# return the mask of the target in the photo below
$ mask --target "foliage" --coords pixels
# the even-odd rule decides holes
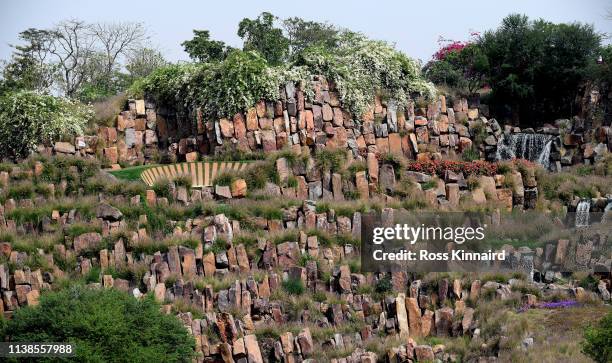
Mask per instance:
[[[228,53],[232,48],[225,45],[225,43],[221,41],[211,40],[209,30],[193,30],[194,36],[191,40],[187,40],[181,44],[189,55],[190,58],[196,61],[201,62],[221,61],[225,59]]]
[[[402,53],[396,50],[386,42],[371,40],[358,33],[346,31],[338,35],[337,47],[330,49],[319,47],[306,49],[295,63],[308,68],[310,74],[321,74],[334,81],[339,92],[344,106],[354,114],[359,116],[366,111],[377,93],[382,93],[390,95],[398,102],[399,106],[406,106],[410,95],[419,94],[431,97],[436,93],[433,85],[425,81],[421,76],[419,64]]]
[[[600,82],[607,82],[609,88],[612,81],[612,44],[606,44],[608,45],[603,45],[597,50],[598,57],[601,56],[601,61],[597,61],[590,64],[586,72],[588,77],[591,81]]]
[[[162,313],[159,306],[150,296],[142,300],[137,300],[125,293],[115,290],[96,290],[78,286],[72,286],[57,292],[49,292],[42,295],[38,306],[18,309],[3,331],[12,342],[70,342],[76,345],[76,361],[100,362],[104,361],[113,362],[133,361],[138,362],[189,362],[194,354],[194,340],[176,317]]]
[[[441,177],[444,177],[446,171],[449,170],[457,173],[461,172],[467,175],[473,174],[476,175],[485,175],[492,176],[497,173],[497,164],[480,160],[472,161],[435,160],[430,160],[426,161],[409,161],[406,166],[407,170],[412,171],[421,172],[433,175],[435,174]]]
[[[443,84],[454,88],[468,94],[472,94],[482,87],[488,67],[488,61],[482,50],[483,49],[472,41],[468,42],[462,42],[454,41],[440,48],[434,55],[434,59],[425,65],[424,72],[428,79],[437,84]]]
[[[472,161],[479,160],[480,158],[480,154],[478,150],[473,147],[470,148],[465,150],[461,153],[462,160],[467,161]]]
[[[523,124],[532,124],[537,120],[553,119],[573,114],[572,107],[578,86],[583,82],[586,68],[594,61],[602,37],[589,25],[579,23],[563,24],[555,24],[542,20],[530,21],[525,15],[513,14],[504,18],[499,28],[485,33],[478,43],[489,62],[488,80],[493,89],[492,103],[495,108],[500,110],[505,105],[510,105]]]
[[[47,92],[50,88],[53,82],[55,66],[45,63],[46,57],[45,44],[52,35],[48,30],[28,29],[20,33],[18,37],[20,41],[25,42],[25,45],[12,45],[14,51],[10,61],[6,65],[3,70],[2,75],[3,79],[0,83],[0,91],[4,90],[16,90],[20,89],[33,90],[41,92]]]
[[[324,170],[331,170],[332,172],[336,172],[340,170],[343,166],[346,160],[346,150],[340,149],[333,150],[327,149],[322,149],[316,153],[315,158],[318,167]]]
[[[290,278],[282,282],[283,289],[289,294],[292,295],[300,295],[304,293],[305,289],[304,285],[301,279],[297,278]]]
[[[320,47],[329,49],[333,49],[337,44],[337,36],[339,32],[333,25],[326,23],[322,23],[311,21],[307,21],[298,17],[283,19],[283,26],[286,32],[289,43],[291,57],[294,58],[308,48],[315,47]]]
[[[133,80],[144,78],[160,67],[164,66],[168,63],[160,52],[156,49],[145,47],[140,47],[132,52],[128,57],[126,67],[130,75]]]
[[[377,293],[381,293],[383,294],[388,292],[392,290],[392,286],[391,277],[387,275],[382,278],[378,280],[375,286],[375,290]]]
[[[267,66],[267,61],[255,52],[246,52],[235,50],[229,54],[225,60],[218,63],[206,63],[182,65],[172,65],[158,69],[142,82],[142,86],[145,92],[161,104],[171,105],[182,104],[185,108],[200,107],[206,116],[214,119],[233,115],[252,106],[261,99],[274,99],[278,97],[278,84],[274,75]]]
[[[199,67],[190,77],[191,84],[208,84],[207,88],[189,89],[187,97],[202,107],[204,113],[218,118],[228,115],[232,115],[253,106],[259,99],[275,99],[278,95],[278,84],[273,73],[268,68],[266,60],[255,52],[234,51],[222,62],[217,65],[210,64],[204,67]]]
[[[206,63],[171,65],[158,69],[141,82],[134,83],[129,94],[145,94],[155,99],[158,104],[171,107],[179,105],[183,114],[189,114],[198,106],[208,120],[234,116],[235,113],[245,111],[261,100],[277,100],[280,96],[278,87],[290,81],[303,90],[308,99],[312,99],[315,93],[311,85],[314,76],[323,76],[334,83],[344,107],[357,116],[365,113],[377,94],[391,94],[399,107],[406,105],[410,96],[414,94],[432,96],[436,93],[433,85],[423,79],[420,73],[420,65],[385,42],[371,40],[360,34],[347,31],[338,32],[328,25],[303,21],[296,18],[286,20],[294,26],[287,30],[298,48],[305,47],[290,63],[280,64],[285,60],[289,42],[274,25],[274,16],[265,12],[255,20],[245,19],[240,24],[239,34],[245,39],[244,51],[234,50],[228,52],[223,60]]]
[[[612,312],[606,315],[597,325],[587,327],[584,334],[585,340],[582,344],[582,351],[599,363],[610,362],[612,359]]]
[[[15,92],[8,92],[0,97],[0,154],[15,159],[25,157],[41,143],[50,143],[62,137],[81,134],[86,123],[93,115],[91,108],[76,101],[40,94],[30,91],[19,91]]]
[[[237,34],[244,40],[244,51],[256,51],[272,65],[280,65],[286,58],[289,48],[289,40],[283,34],[282,29],[274,27],[274,22],[277,18],[273,15],[267,12],[263,12],[255,20],[251,19],[245,18],[240,22]]]

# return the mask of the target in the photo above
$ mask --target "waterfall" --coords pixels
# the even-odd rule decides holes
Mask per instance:
[[[553,138],[551,135],[528,133],[517,133],[505,135],[499,139],[497,146],[496,159],[499,160],[524,159],[539,163],[547,169],[549,169],[550,163],[550,155]]]
[[[576,209],[575,226],[576,228],[581,227],[587,227],[589,224],[589,216],[590,204],[590,200],[586,199],[588,200],[581,200],[578,204]]]
[[[602,218],[602,223],[607,222],[612,222],[612,200],[609,199],[609,201],[604,210]]]

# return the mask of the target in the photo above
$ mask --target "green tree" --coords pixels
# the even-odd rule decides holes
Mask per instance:
[[[509,105],[513,112],[514,121],[531,126],[560,117],[567,117],[573,114],[573,105],[578,88],[585,78],[585,70],[595,57],[601,41],[601,36],[595,32],[592,26],[579,23],[565,24],[555,24],[542,20],[531,21],[524,15],[513,14],[503,19],[501,26],[495,30],[486,32],[479,43],[489,63],[488,80],[493,90],[493,104],[498,111]]]
[[[599,323],[594,326],[591,325],[586,328],[584,335],[585,340],[582,343],[582,352],[589,356],[599,363],[606,363],[612,361],[612,313],[608,313]]]
[[[483,52],[481,47],[473,43],[468,43],[460,49],[447,52],[443,58],[430,61],[424,68],[424,72],[427,78],[437,84],[443,84],[456,89],[462,93],[469,95],[474,93],[482,87],[485,81],[488,69],[488,60]]]
[[[49,91],[53,84],[56,67],[47,63],[49,43],[53,36],[52,32],[45,30],[40,30],[31,28],[24,31],[19,34],[19,40],[25,44],[19,45],[11,45],[14,50],[11,59],[5,66],[2,73],[2,79],[3,88],[10,90],[23,89],[44,92]]]
[[[226,58],[227,54],[231,49],[231,47],[226,46],[224,42],[210,39],[210,34],[208,30],[193,30],[194,36],[191,40],[187,40],[181,44],[189,55],[191,59],[201,62],[220,61]]]
[[[339,30],[330,24],[311,21],[307,21],[298,17],[294,17],[283,20],[283,26],[287,34],[290,49],[291,57],[294,57],[309,47],[321,47],[330,49],[337,46],[338,36]]]
[[[272,65],[279,65],[286,59],[289,51],[289,40],[283,34],[282,29],[274,27],[274,23],[277,18],[273,15],[267,12],[263,12],[255,20],[245,18],[240,22],[237,34],[243,39],[244,43],[243,47],[245,51],[249,51],[254,50],[258,52]]]
[[[194,340],[176,317],[164,314],[160,311],[160,307],[151,296],[139,301],[125,293],[115,290],[91,289],[81,286],[72,286],[57,292],[49,292],[42,295],[38,306],[22,308],[16,311],[13,317],[6,325],[3,335],[13,342],[68,342],[76,345],[76,356],[70,360],[82,362],[190,362],[194,355]],[[41,361],[53,361],[53,359],[41,359]]]

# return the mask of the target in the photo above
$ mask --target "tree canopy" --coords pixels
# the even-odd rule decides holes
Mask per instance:
[[[283,34],[282,29],[275,27],[274,21],[278,19],[273,15],[267,12],[263,12],[255,19],[244,18],[239,24],[237,34],[244,40],[244,50],[248,51],[253,50],[258,52],[272,65],[280,65],[287,57],[289,50],[289,40]]]
[[[222,61],[227,55],[231,48],[226,46],[224,42],[210,39],[210,34],[208,30],[193,30],[194,36],[193,38],[182,43],[183,48],[188,54],[191,59],[199,62]]]
[[[462,92],[473,93],[486,83],[492,88],[491,105],[497,115],[502,116],[509,111],[515,122],[533,126],[552,121],[560,117],[569,117],[575,113],[575,98],[584,82],[593,77],[605,77],[605,65],[594,67],[598,54],[605,54],[605,49],[601,47],[601,35],[596,32],[591,25],[579,23],[557,24],[542,20],[530,20],[526,15],[512,14],[505,18],[497,29],[487,31],[482,35],[467,43],[454,42],[441,49],[425,67],[425,72],[429,79],[438,84],[445,84]]]

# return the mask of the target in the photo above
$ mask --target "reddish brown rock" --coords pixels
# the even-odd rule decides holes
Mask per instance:
[[[247,110],[246,124],[247,130],[252,131],[257,130],[258,128],[258,123],[257,112],[256,108],[251,108]]]
[[[232,180],[231,187],[231,194],[233,198],[239,198],[246,197],[247,193],[247,184],[245,180],[241,178],[240,178],[233,181]]]
[[[248,360],[249,363],[264,363],[261,353],[257,339],[255,335],[246,335],[244,338],[245,349],[246,349]]]
[[[406,298],[406,308],[408,315],[409,326],[410,336],[413,337],[422,336],[421,315],[421,311],[418,305],[418,302],[416,298]]]
[[[364,200],[368,200],[369,198],[369,187],[368,182],[366,178],[366,172],[364,171],[360,171],[355,174],[355,177],[356,187],[359,194],[360,199]]]

